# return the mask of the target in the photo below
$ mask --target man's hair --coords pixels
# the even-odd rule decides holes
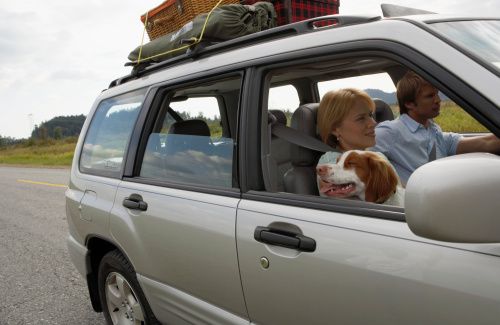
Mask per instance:
[[[421,90],[425,85],[432,85],[424,79],[413,71],[408,71],[399,81],[397,84],[397,97],[400,110],[400,115],[408,113],[408,109],[404,104],[410,102],[414,102],[417,96]]]
[[[349,111],[354,105],[356,100],[361,100],[367,104],[373,112],[375,109],[375,104],[368,94],[364,91],[352,88],[346,88],[327,92],[323,97],[320,103],[317,114],[317,124],[322,141],[331,146],[336,147],[338,143],[337,139],[330,132],[341,124],[347,115]]]

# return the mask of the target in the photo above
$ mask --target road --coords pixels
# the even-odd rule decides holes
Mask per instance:
[[[65,187],[69,178],[69,169],[48,169],[0,167],[0,325],[42,324],[93,325],[105,324],[103,314],[94,312],[91,306],[85,282],[71,262],[66,248],[67,228],[64,197]]]

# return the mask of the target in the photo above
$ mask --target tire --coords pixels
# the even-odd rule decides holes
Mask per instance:
[[[99,266],[98,275],[98,286],[99,294],[103,311],[107,324],[112,325],[132,324],[135,325],[160,325],[161,323],[155,318],[151,309],[138,282],[134,269],[129,262],[117,249],[106,254],[102,259]]]

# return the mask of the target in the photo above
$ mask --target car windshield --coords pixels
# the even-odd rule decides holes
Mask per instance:
[[[470,52],[493,67],[500,72],[500,42],[498,41],[500,37],[500,20],[471,20],[469,21],[455,21],[434,23],[430,25],[450,40],[465,50]]]

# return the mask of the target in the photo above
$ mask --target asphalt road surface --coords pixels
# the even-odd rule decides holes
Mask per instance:
[[[89,298],[85,281],[72,264],[66,247],[67,229],[64,194],[69,178],[69,169],[45,169],[0,167],[0,325],[42,324],[81,325],[105,324],[103,314],[93,312]]]

